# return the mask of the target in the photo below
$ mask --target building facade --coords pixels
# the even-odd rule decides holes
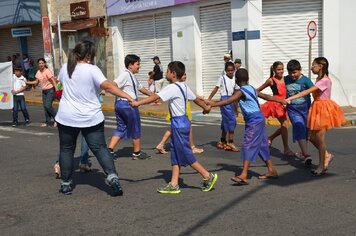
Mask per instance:
[[[291,59],[296,59],[301,62],[304,74],[309,75],[309,38],[307,34],[307,27],[311,20],[317,23],[316,36],[311,42],[311,58],[325,56],[330,61],[330,75],[333,81],[333,99],[341,105],[356,106],[356,81],[351,70],[355,65],[355,61],[352,57],[356,50],[352,40],[356,35],[356,29],[348,27],[356,17],[352,13],[356,8],[356,2],[351,0],[338,1],[334,0],[206,0],[144,0],[138,1],[128,0],[122,1],[106,0],[106,5],[109,27],[113,44],[112,52],[114,67],[114,77],[124,70],[124,55],[134,53],[140,56],[142,67],[140,72],[137,76],[141,82],[145,83],[148,71],[153,69],[152,56],[159,56],[164,67],[172,60],[179,60],[185,63],[187,71],[188,85],[198,94],[208,97],[224,67],[223,57],[225,53],[232,52],[232,57],[242,59],[243,67],[249,68],[251,84],[257,87],[268,78],[270,65],[276,60],[282,61],[285,65]]]
[[[22,0],[2,0],[0,3],[0,16],[1,14],[0,23],[0,62],[6,61],[8,56],[11,56],[15,54],[19,54],[21,58],[25,53],[31,58],[36,61],[38,58],[43,57],[43,43],[40,8],[40,1]]]

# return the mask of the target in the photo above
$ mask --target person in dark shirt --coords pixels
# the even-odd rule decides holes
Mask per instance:
[[[163,77],[163,68],[161,64],[160,60],[158,56],[154,56],[152,59],[155,65],[153,69],[153,76],[156,88],[156,91],[157,93],[160,92],[164,85],[165,79]]]

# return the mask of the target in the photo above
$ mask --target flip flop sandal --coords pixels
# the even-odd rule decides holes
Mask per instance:
[[[225,151],[240,152],[240,149],[234,146],[227,144],[226,145],[224,149]]]
[[[233,177],[230,179],[238,185],[248,185],[249,183],[245,180],[237,176]]]
[[[226,144],[222,143],[223,142],[218,142],[217,144],[217,148],[220,149],[225,149]]]
[[[162,154],[166,154],[167,152],[164,148],[163,146],[157,146],[156,149],[158,152],[158,153]]]
[[[278,175],[277,174],[275,175],[262,175],[258,176],[258,179],[262,180],[271,179],[278,179]]]

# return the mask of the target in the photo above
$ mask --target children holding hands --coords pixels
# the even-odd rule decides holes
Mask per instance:
[[[169,110],[171,118],[171,137],[172,141],[171,146],[171,156],[172,172],[171,181],[165,186],[157,189],[157,192],[164,194],[179,194],[181,191],[178,184],[178,180],[180,172],[180,168],[189,165],[203,177],[203,185],[201,190],[205,192],[211,191],[218,178],[217,174],[208,172],[195,158],[193,154],[192,149],[189,143],[190,123],[186,113],[186,108],[188,100],[192,100],[206,112],[210,111],[210,106],[205,104],[202,100],[197,97],[183,81],[182,78],[185,73],[185,65],[179,61],[173,61],[168,64],[166,76],[170,84],[161,90],[159,93],[139,101],[133,101],[129,103],[134,107],[135,107],[153,102],[159,99],[164,101],[168,101]]]

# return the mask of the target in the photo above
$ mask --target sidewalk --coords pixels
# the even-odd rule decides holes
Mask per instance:
[[[193,120],[200,121],[220,121],[220,111],[216,108],[212,110],[210,114],[206,115],[202,115],[202,109],[194,103],[191,103],[191,108],[193,115]],[[166,103],[162,103],[161,105],[146,105],[140,106],[140,114],[150,116],[158,116],[165,117],[168,112],[168,107]],[[33,91],[25,91],[26,104],[33,104],[42,105],[42,94],[39,88],[38,88]],[[356,107],[345,106],[340,108],[344,109],[345,117],[347,121],[345,126],[356,126]],[[114,112],[114,106],[115,96],[108,94],[104,96],[103,111],[107,111]],[[267,124],[272,125],[279,126],[278,120],[271,118],[267,120]],[[243,118],[240,113],[237,119],[238,123],[244,123]],[[58,106],[58,102],[54,102],[54,106]]]

